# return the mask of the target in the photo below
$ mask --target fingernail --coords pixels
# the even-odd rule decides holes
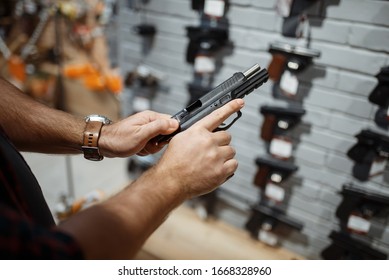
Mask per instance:
[[[169,121],[169,125],[172,129],[173,128],[177,127],[177,120],[173,119],[170,119]]]
[[[244,105],[244,100],[242,99],[237,99],[236,101],[242,108]]]

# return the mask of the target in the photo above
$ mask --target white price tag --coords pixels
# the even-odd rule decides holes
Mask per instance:
[[[269,183],[266,185],[265,194],[266,196],[271,199],[278,202],[282,202],[284,200],[285,196],[285,189],[275,184]]]
[[[266,231],[261,229],[258,233],[258,239],[262,242],[271,246],[276,246],[278,242],[278,236],[273,233],[269,231]]]
[[[149,99],[143,97],[137,96],[135,96],[133,100],[133,110],[137,112],[148,110],[150,110],[151,106],[151,103]]]
[[[288,95],[294,96],[297,94],[298,90],[299,82],[296,75],[287,70],[286,69],[281,77],[280,83],[280,87],[283,92]]]
[[[275,138],[271,141],[270,146],[270,153],[275,156],[277,156],[283,158],[290,158],[292,154],[293,147],[291,142],[283,139],[277,138]]]
[[[204,13],[212,17],[221,17],[224,15],[225,9],[225,2],[222,0],[206,0],[205,2],[204,9]]]
[[[347,227],[352,230],[362,233],[368,233],[370,229],[371,224],[370,221],[367,220],[359,216],[354,215],[350,215],[349,219],[348,220]]]
[[[283,17],[289,17],[291,9],[292,1],[293,0],[278,0],[276,4],[276,9],[279,15],[281,15]]]
[[[371,167],[370,174],[368,175],[373,176],[383,173],[386,167],[387,162],[386,159],[379,159],[374,161]]]
[[[214,72],[216,67],[215,64],[215,59],[212,57],[202,56],[198,56],[195,58],[194,69],[195,67],[195,72],[200,73],[210,73]]]

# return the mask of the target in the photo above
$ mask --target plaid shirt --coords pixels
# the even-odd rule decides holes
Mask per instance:
[[[39,185],[27,164],[21,155],[11,143],[0,125],[0,259],[81,259],[83,255],[79,246],[72,237],[56,229],[54,221],[43,195]]]

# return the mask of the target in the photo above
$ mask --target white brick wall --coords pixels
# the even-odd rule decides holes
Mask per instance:
[[[305,223],[302,233],[295,232],[282,242],[284,246],[308,258],[320,259],[320,253],[330,242],[327,236],[333,230],[340,229],[334,212],[341,201],[340,191],[344,183],[353,182],[367,189],[378,190],[389,194],[388,176],[381,176],[363,184],[357,181],[350,175],[353,163],[345,154],[356,141],[354,135],[364,128],[369,127],[388,134],[376,126],[373,119],[377,107],[366,100],[377,82],[375,76],[382,66],[389,65],[389,1],[365,0],[328,0],[313,6],[309,12],[312,29],[312,48],[320,50],[322,54],[307,71],[300,75],[302,102],[307,112],[294,133],[296,140],[294,155],[295,163],[300,168],[288,182],[290,193],[287,213]],[[172,114],[183,108],[189,97],[185,84],[192,80],[192,66],[184,62],[187,42],[185,26],[199,24],[198,14],[190,9],[190,0],[151,0],[147,7],[147,20],[157,25],[158,31],[152,51],[146,59],[147,63],[168,74],[167,86],[171,90],[167,93],[159,93],[154,103],[155,110]],[[275,0],[231,0],[227,16],[230,26],[230,38],[234,45],[232,53],[222,57],[223,65],[215,79],[215,85],[237,71],[242,71],[256,62],[266,68],[272,57],[267,51],[270,43],[277,41],[289,41],[280,34],[282,20],[274,10]],[[280,103],[271,96],[272,84],[271,80],[259,90],[247,97],[242,119],[230,129],[240,165],[234,177],[222,186],[251,202],[256,202],[259,192],[252,182],[256,171],[255,158],[265,153],[265,147],[258,134],[263,118],[259,111],[260,105]],[[121,48],[119,56],[123,72],[131,70],[140,60],[140,40],[130,29],[139,22],[139,17],[126,8],[127,1],[122,0],[119,19]],[[229,209],[221,210],[220,217],[237,226],[243,226],[249,214],[243,209],[236,211]],[[389,228],[384,224],[385,229],[383,235],[372,238],[373,245],[380,250],[389,254]]]

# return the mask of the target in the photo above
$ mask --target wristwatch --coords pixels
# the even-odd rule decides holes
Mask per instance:
[[[83,143],[82,150],[84,154],[84,158],[93,161],[101,161],[104,157],[100,153],[98,143],[100,137],[100,133],[103,125],[107,125],[112,123],[111,120],[104,116],[100,115],[90,115],[85,117],[86,124],[83,136]]]

